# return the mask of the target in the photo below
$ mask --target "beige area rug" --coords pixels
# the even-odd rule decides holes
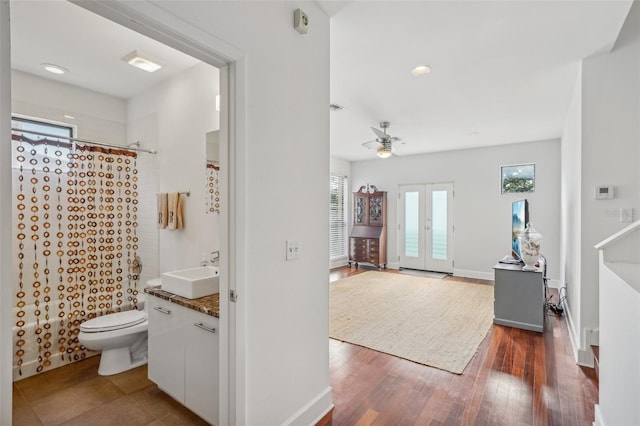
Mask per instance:
[[[462,373],[491,327],[493,316],[493,286],[383,272],[371,271],[339,280],[330,285],[330,337],[362,346],[458,374]]]

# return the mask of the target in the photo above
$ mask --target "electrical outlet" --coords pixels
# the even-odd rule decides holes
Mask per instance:
[[[286,260],[288,261],[292,260],[297,259],[301,256],[300,250],[300,246],[299,241],[295,240],[287,240],[286,243]]]

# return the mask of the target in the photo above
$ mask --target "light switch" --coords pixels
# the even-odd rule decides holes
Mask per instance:
[[[297,259],[300,257],[300,245],[299,241],[295,240],[287,240],[286,243],[286,260],[288,261],[292,260]]]
[[[620,222],[627,223],[633,222],[633,208],[621,208],[620,211]]]

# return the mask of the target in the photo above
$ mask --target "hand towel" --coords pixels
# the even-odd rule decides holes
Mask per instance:
[[[168,198],[167,193],[158,193],[157,196],[157,225],[159,229],[165,229],[168,224]]]
[[[181,229],[183,225],[181,199],[181,194],[176,192],[168,194],[168,223],[167,228],[172,230]]]
[[[178,202],[176,214],[177,214],[177,222],[176,229],[182,229],[184,225],[183,222],[182,206],[183,201],[182,194],[178,193]]]

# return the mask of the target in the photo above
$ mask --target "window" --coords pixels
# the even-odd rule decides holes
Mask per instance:
[[[25,148],[34,162],[26,162],[26,155],[12,155],[12,169],[18,169],[22,166],[41,171],[48,165],[51,170],[58,169],[62,172],[67,172],[68,155],[71,151],[72,145],[66,138],[73,137],[73,128],[67,125],[42,121],[35,119],[13,116],[11,123],[12,129],[16,129],[33,142],[23,142]],[[13,141],[14,147],[13,151],[16,152],[18,142]],[[49,141],[56,141],[53,145],[49,142],[45,143],[45,138]],[[45,136],[37,133],[42,133],[50,136]],[[56,136],[63,137],[57,140]]]
[[[346,198],[347,180],[346,176],[330,175],[330,258],[334,259],[346,256],[346,242],[347,224],[345,202]]]

